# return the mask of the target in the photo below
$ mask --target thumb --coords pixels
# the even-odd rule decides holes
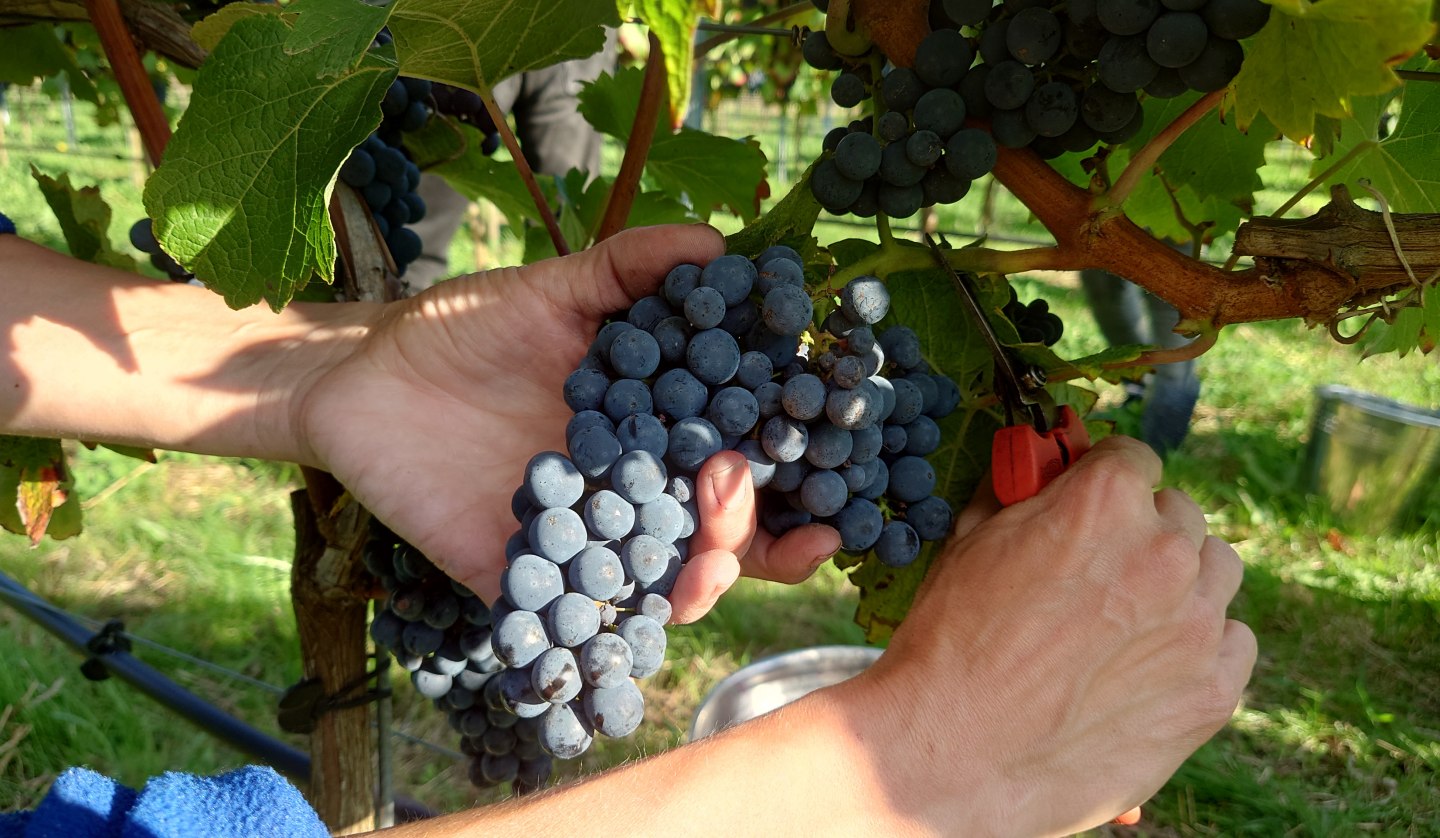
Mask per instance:
[[[1003,509],[995,494],[991,471],[987,470],[981,480],[971,500],[957,518],[953,534],[956,540],[964,537],[981,524]]]
[[[636,300],[655,292],[669,271],[681,263],[706,264],[724,253],[724,238],[716,229],[704,223],[637,228],[623,231],[593,247],[568,258],[538,263],[530,274],[533,289],[561,310],[601,316],[627,308]]]

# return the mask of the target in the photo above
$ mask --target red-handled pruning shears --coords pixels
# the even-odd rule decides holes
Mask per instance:
[[[992,446],[992,471],[995,494],[1002,505],[1007,506],[1034,496],[1087,451],[1091,445],[1088,433],[1073,409],[1067,405],[1057,407],[1044,388],[1046,381],[1044,371],[1038,367],[1020,362],[1000,343],[966,277],[954,270],[933,238],[927,234],[926,241],[937,261],[948,273],[995,361],[994,388],[1006,411],[1006,426],[994,434]]]

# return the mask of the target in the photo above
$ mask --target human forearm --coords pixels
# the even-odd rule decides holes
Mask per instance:
[[[948,823],[947,833],[986,835],[982,784],[957,782],[966,771],[961,765],[927,783],[913,774],[923,763],[895,747],[900,732],[886,726],[899,723],[900,706],[879,707],[869,698],[873,685],[855,684],[814,694],[769,715],[700,742],[541,795],[408,825],[384,833],[387,838],[447,838],[502,834],[585,834],[601,823],[624,825],[624,831],[634,835],[737,836],[753,835],[896,836],[934,834],[934,822],[921,822],[930,812],[923,795],[928,788],[951,783],[945,797],[969,799],[976,817],[969,823]]]
[[[156,282],[68,258],[12,236],[0,236],[0,325],[10,344],[0,365],[0,430],[15,434],[92,439],[199,452],[313,462],[314,458],[296,429],[294,401],[309,383],[362,340],[373,306],[296,305],[279,315],[261,307],[232,312],[216,294],[181,284]]]

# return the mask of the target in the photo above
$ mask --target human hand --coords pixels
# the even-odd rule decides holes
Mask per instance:
[[[696,225],[629,230],[585,252],[524,267],[500,269],[443,282],[418,297],[384,306],[356,350],[317,377],[298,401],[297,424],[317,462],[333,473],[363,504],[452,576],[491,602],[498,596],[506,538],[518,528],[509,504],[530,457],[545,450],[566,451],[564,428],[571,414],[562,397],[562,383],[582,358],[604,317],[655,291],[673,266],[687,261],[703,265],[723,253],[723,239],[712,227]],[[840,546],[832,528],[812,524],[776,539],[756,529],[753,491],[743,456],[727,451],[709,460],[696,479],[701,519],[688,560],[671,597],[677,623],[698,620],[741,573],[781,581],[800,581]]]
[[[1130,438],[1108,438],[1034,498],[1000,511],[991,495],[959,516],[956,533],[884,656],[855,684],[887,718],[876,741],[895,740],[885,771],[921,818],[944,832],[968,821],[972,834],[1070,834],[1114,819],[1152,795],[1186,758],[1230,719],[1257,655],[1254,636],[1245,624],[1225,619],[1225,609],[1239,587],[1243,565],[1231,547],[1206,533],[1205,519],[1192,500],[1177,490],[1152,491],[1160,476],[1160,462],[1148,447]]]

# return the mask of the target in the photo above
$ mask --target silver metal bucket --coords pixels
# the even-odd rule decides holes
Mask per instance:
[[[1384,532],[1404,522],[1411,514],[1440,498],[1440,412],[1404,404],[1342,386],[1329,385],[1316,388],[1316,410],[1304,464],[1305,490],[1324,497],[1335,512],[1349,524],[1373,533]]]
[[[877,647],[836,645],[804,648],[762,659],[736,671],[716,685],[701,703],[690,726],[689,740],[694,741],[729,727],[770,712],[811,692],[843,681],[858,674],[879,658],[883,650]]]

